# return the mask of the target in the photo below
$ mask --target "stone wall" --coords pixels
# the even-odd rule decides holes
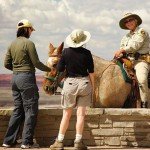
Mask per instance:
[[[146,147],[150,147],[150,109],[113,109],[111,108],[107,109],[95,108],[91,108],[87,110],[87,113],[83,137],[85,143],[90,146],[96,146],[119,147],[125,147],[129,146],[134,147],[142,146]],[[35,138],[39,144],[45,146],[49,146],[54,140],[58,133],[59,126],[62,116],[62,109],[51,109],[41,108],[39,111],[38,120],[35,132]],[[12,110],[10,109],[0,109],[0,144],[2,144],[3,137],[4,137]],[[70,123],[70,125],[65,137],[65,144],[69,146],[73,144],[75,133],[76,111],[74,110]]]

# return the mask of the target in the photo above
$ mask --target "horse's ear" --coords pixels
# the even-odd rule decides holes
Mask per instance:
[[[64,46],[64,42],[62,42],[60,46],[59,45],[57,52],[59,53],[57,54],[61,54]]]
[[[49,55],[51,55],[53,53],[55,48],[54,47],[50,42],[49,49]]]

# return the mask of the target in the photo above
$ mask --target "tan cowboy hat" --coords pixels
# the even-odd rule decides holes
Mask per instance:
[[[72,33],[67,36],[66,40],[66,44],[70,47],[76,48],[80,47],[85,44],[90,40],[91,36],[91,35],[88,31],[84,31],[80,29],[76,29],[72,31]]]
[[[125,25],[125,20],[128,18],[135,18],[137,21],[138,27],[141,23],[142,25],[142,19],[136,14],[128,13],[126,14],[125,14],[123,18],[120,20],[119,24],[122,29],[124,29],[128,30],[128,29]]]

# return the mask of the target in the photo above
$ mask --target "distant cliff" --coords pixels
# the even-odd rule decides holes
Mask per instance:
[[[11,82],[12,74],[0,74],[0,108],[9,107],[13,107],[14,105],[12,94],[11,86]],[[43,88],[42,87],[42,83],[44,79],[43,75],[36,74],[37,83],[38,85],[40,97],[39,102],[40,107],[42,105],[48,107],[60,107],[60,95],[56,95],[50,96],[44,92]]]
[[[11,86],[11,82],[12,74],[0,74],[0,87],[6,87]],[[39,87],[41,87],[42,83],[44,79],[43,75],[36,75],[36,80]]]

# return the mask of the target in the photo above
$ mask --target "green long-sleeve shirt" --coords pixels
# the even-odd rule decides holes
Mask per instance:
[[[15,40],[13,41],[7,51],[4,63],[5,68],[6,68],[13,71],[14,72],[35,72],[35,68],[37,68],[42,71],[46,71],[49,72],[50,70],[50,68],[45,65],[39,60],[38,55],[36,50],[35,45],[33,42],[28,39],[24,37],[19,37]]]

